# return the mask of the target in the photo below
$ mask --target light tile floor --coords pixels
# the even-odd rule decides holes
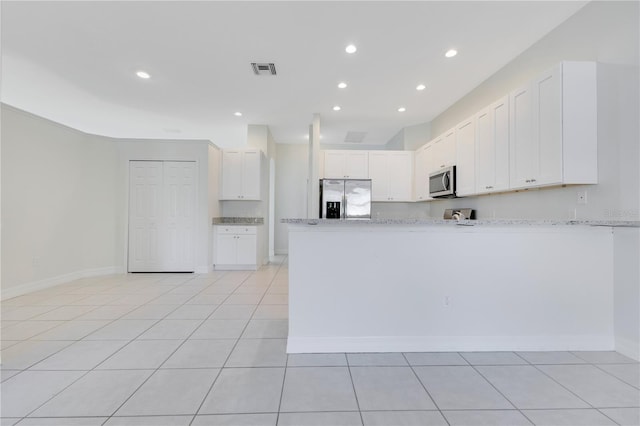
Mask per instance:
[[[2,327],[1,426],[186,425],[398,426],[403,425],[640,425],[640,364],[615,352],[389,353],[377,354],[286,354],[287,320],[287,261],[266,266],[255,272],[217,272],[204,275],[182,274],[132,274],[84,279],[2,302]]]

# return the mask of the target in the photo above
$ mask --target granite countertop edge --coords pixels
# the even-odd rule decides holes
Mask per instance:
[[[482,226],[490,225],[497,226],[501,225],[530,226],[594,226],[617,227],[640,227],[640,221],[589,220],[536,220],[514,219],[494,219],[460,220],[462,221],[439,219],[355,219],[350,220],[328,219],[317,219],[289,218],[287,219],[282,219],[281,223],[296,225],[351,225],[355,226],[372,225],[433,225],[456,226]]]
[[[212,220],[212,225],[238,226],[257,225],[264,225],[264,217],[213,217]]]

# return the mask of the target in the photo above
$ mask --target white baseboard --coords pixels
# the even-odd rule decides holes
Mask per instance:
[[[258,265],[246,265],[244,264],[240,265],[235,264],[231,265],[214,265],[214,270],[221,270],[219,271],[230,270],[235,271],[250,270],[254,271],[258,269]]]
[[[633,341],[616,335],[615,342],[615,350],[623,355],[624,355],[637,361],[640,361],[640,343],[637,341]]]
[[[213,267],[212,265],[210,266],[206,265],[204,266],[199,266],[195,267],[194,273],[199,274],[205,274],[209,273],[213,271]]]
[[[287,353],[332,353],[355,352],[456,352],[479,351],[553,351],[586,350],[614,350],[614,344],[612,336],[594,336],[396,336],[374,337],[293,337],[289,336],[287,344]]]
[[[4,287],[0,294],[0,300],[4,300],[30,293],[73,281],[82,278],[92,277],[124,273],[123,268],[115,266],[110,267],[87,269],[73,272],[32,282],[22,284],[4,289]]]
[[[278,255],[288,255],[288,250],[286,249],[275,249],[275,254]]]

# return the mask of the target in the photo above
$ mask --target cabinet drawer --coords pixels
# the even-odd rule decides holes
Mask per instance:
[[[240,226],[234,225],[236,226],[216,226],[214,231],[220,234],[236,234],[236,235],[240,234],[253,235],[257,234],[257,226]]]

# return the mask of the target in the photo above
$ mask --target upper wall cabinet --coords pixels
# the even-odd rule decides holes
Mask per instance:
[[[432,154],[433,144],[428,143],[415,151],[414,174],[415,201],[427,201],[432,199],[429,195],[429,184],[428,186],[429,178],[430,166],[432,158]]]
[[[510,93],[510,189],[516,189],[563,184],[590,184],[597,183],[597,127],[596,64],[591,62],[563,62],[526,85]]]
[[[430,173],[447,167],[455,165],[456,157],[456,130],[455,126],[429,143],[433,144],[432,153],[432,157],[430,169]]]
[[[369,177],[368,166],[368,151],[344,150],[326,150],[324,153],[324,169],[323,178],[339,178],[366,179]]]
[[[224,150],[222,154],[222,172],[221,183],[222,187],[220,200],[260,200],[260,185],[262,155],[261,151],[257,149],[249,150]]]
[[[509,190],[509,97],[505,96],[479,112],[476,116],[475,166],[476,170],[476,194],[482,194]]]
[[[458,196],[475,195],[475,116],[462,122],[456,126],[455,138],[456,142],[456,193]]]
[[[413,152],[409,151],[369,151],[369,176],[372,181],[372,201],[391,202],[401,202],[412,201],[413,163]]]

